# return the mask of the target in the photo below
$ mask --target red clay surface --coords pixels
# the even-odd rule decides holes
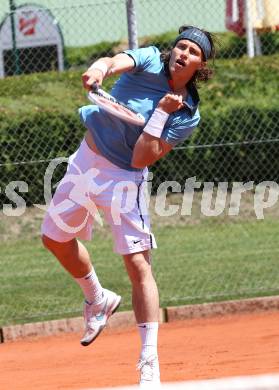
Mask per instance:
[[[161,364],[162,381],[173,381],[218,378],[229,376],[264,374],[271,373],[279,373],[279,312],[270,312],[269,313],[255,314],[208,319],[194,320],[164,324],[160,327],[159,349]],[[20,341],[0,345],[0,390],[37,389],[43,390],[64,389],[76,389],[134,384],[137,380],[137,374],[135,368],[139,350],[139,337],[135,329],[105,331],[91,346],[83,347],[79,346],[79,334],[66,334],[62,336]]]

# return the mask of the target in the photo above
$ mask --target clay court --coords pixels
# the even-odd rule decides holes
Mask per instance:
[[[162,324],[160,332],[159,345],[159,351],[161,359],[161,373],[163,382],[194,380],[265,374],[279,373],[279,312],[274,311],[260,314],[246,314],[176,322]],[[5,343],[0,345],[0,364],[1,368],[0,385],[1,390],[25,390],[38,389],[42,390],[61,389],[81,389],[135,384],[137,380],[137,373],[135,369],[139,348],[139,342],[137,330],[132,328],[117,330],[107,330],[96,340],[95,344],[85,348],[79,345],[79,334],[65,334],[61,336],[56,336]]]

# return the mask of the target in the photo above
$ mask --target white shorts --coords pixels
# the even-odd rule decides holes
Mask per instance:
[[[47,211],[42,226],[42,233],[52,239],[59,242],[67,242],[74,238],[88,240],[92,238],[93,221],[101,222],[101,217],[98,210],[102,210],[105,218],[111,227],[114,240],[114,251],[120,254],[136,253],[157,247],[154,237],[150,230],[150,222],[146,202],[146,189],[148,170],[138,171],[128,171],[120,168],[110,162],[105,158],[93,152],[88,146],[84,139],[78,150],[69,158],[67,172],[59,184]]]

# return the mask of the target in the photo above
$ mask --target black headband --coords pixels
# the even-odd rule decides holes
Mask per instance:
[[[201,49],[206,60],[210,57],[211,52],[212,48],[211,44],[207,36],[204,32],[199,29],[195,27],[191,27],[181,33],[176,39],[173,46],[175,46],[179,40],[186,39],[191,41],[197,44]]]

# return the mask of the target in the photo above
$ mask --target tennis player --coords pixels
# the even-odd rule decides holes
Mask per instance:
[[[121,75],[110,93],[116,98],[143,115],[147,121],[144,127],[127,123],[94,105],[83,106],[80,110],[80,118],[87,130],[79,148],[70,158],[66,175],[59,185],[47,212],[42,227],[42,237],[45,247],[50,250],[81,287],[85,297],[84,309],[85,333],[81,340],[81,344],[86,346],[93,342],[105,326],[109,317],[114,313],[120,304],[121,298],[118,294],[103,288],[93,268],[89,254],[85,247],[78,239],[91,240],[95,211],[100,208],[111,227],[114,240],[114,251],[122,256],[132,285],[132,301],[142,345],[138,366],[141,387],[153,387],[160,382],[160,374],[157,347],[159,304],[158,290],[152,272],[150,250],[156,247],[156,242],[150,228],[150,223],[143,194],[148,172],[147,168],[167,154],[175,146],[188,138],[199,123],[199,98],[196,86],[196,82],[208,80],[212,72],[207,66],[208,59],[213,58],[215,52],[212,36],[207,32],[193,26],[182,26],[170,52],[163,54],[154,46],[132,50],[127,50],[111,58],[106,57],[98,60],[82,75],[83,86],[89,91],[95,82],[100,86],[105,78],[117,74]]]

